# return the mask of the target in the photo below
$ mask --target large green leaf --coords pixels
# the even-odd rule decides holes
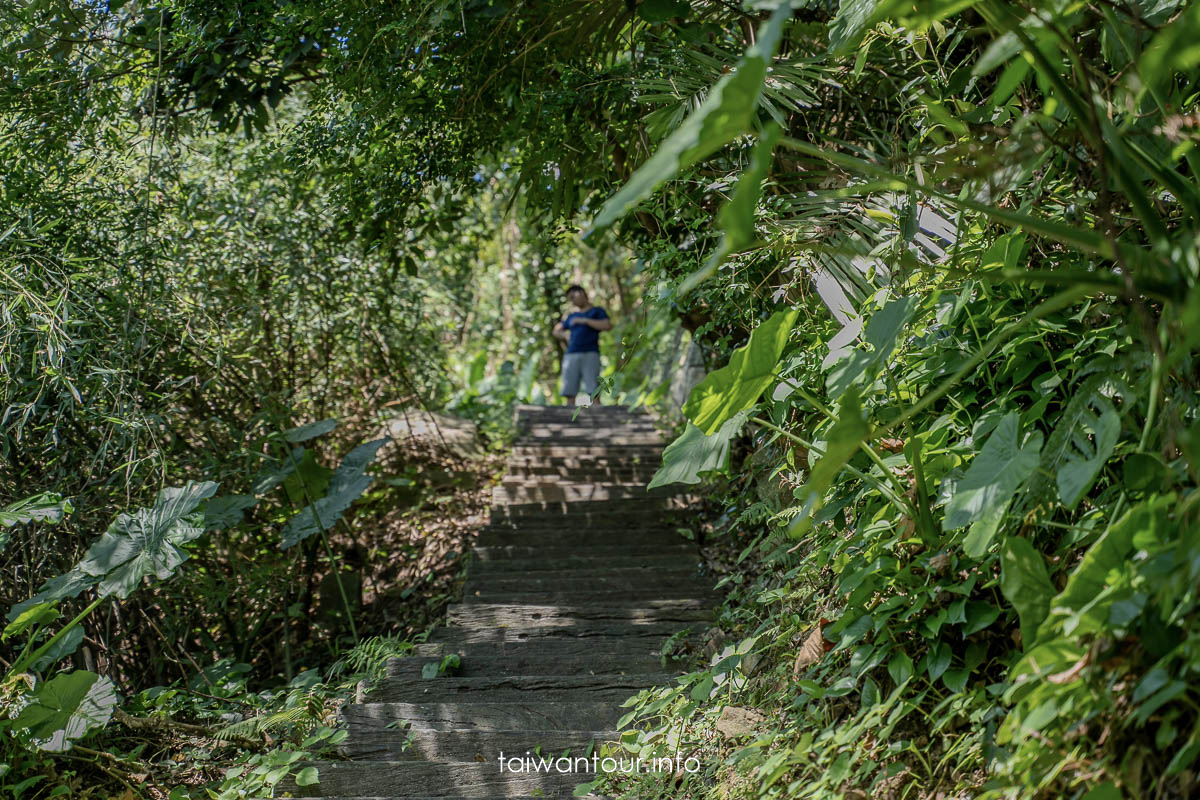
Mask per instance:
[[[648,489],[674,483],[695,484],[700,482],[704,474],[715,472],[727,472],[729,467],[730,441],[742,429],[749,411],[738,414],[724,423],[716,433],[707,436],[697,427],[689,422],[684,432],[664,450],[661,465],[648,485]]]
[[[25,706],[13,722],[14,729],[24,732],[36,747],[49,752],[63,752],[70,749],[72,742],[83,737],[91,730],[105,726],[110,719],[117,702],[115,687],[112,681],[87,671],[80,670],[60,675],[40,685],[34,693],[29,704]]]
[[[1165,541],[1168,537],[1169,513],[1175,502],[1174,494],[1154,497],[1132,508],[1116,522],[1092,545],[1071,574],[1063,591],[1053,598],[1048,626],[1057,621],[1067,636],[1078,636],[1101,630],[1108,622],[1110,606],[1115,598],[1106,592],[1112,578],[1120,575],[1135,547],[1135,537],[1141,543]],[[1050,633],[1045,628],[1038,633],[1044,637]]]
[[[878,371],[886,364],[895,348],[901,332],[912,317],[916,306],[915,298],[904,297],[891,300],[871,316],[865,327],[864,338],[870,346],[869,350],[855,349],[832,369],[827,380],[828,393],[833,397],[839,396],[853,383],[863,384],[867,380],[873,380]]]
[[[71,570],[61,575],[50,578],[40,587],[38,593],[32,597],[13,606],[8,613],[6,618],[10,621],[14,620],[33,606],[43,603],[56,603],[62,600],[75,597],[98,582],[98,578],[85,572],[77,565]]]
[[[23,610],[8,624],[0,635],[0,641],[4,641],[13,636],[20,635],[35,625],[44,625],[57,619],[60,615],[55,603],[38,603]]]
[[[231,495],[222,497],[214,497],[207,502],[204,507],[204,529],[209,530],[218,530],[235,526],[241,522],[245,511],[258,503],[258,498],[252,495]]]
[[[853,387],[840,398],[837,419],[830,429],[823,452],[811,469],[808,480],[797,493],[803,504],[800,513],[792,519],[790,529],[792,535],[802,534],[810,527],[813,516],[823,505],[825,496],[841,471],[871,433],[871,426],[864,416],[858,389]],[[809,453],[810,461],[817,454]]]
[[[114,594],[124,599],[147,577],[152,575],[160,579],[168,578],[188,557],[181,547],[204,533],[203,514],[197,507],[216,492],[218,484],[211,482],[190,482],[184,486],[162,489],[152,507],[140,509],[132,514],[120,514],[103,535],[91,546],[78,566],[84,573],[99,578],[99,591],[102,596]]]
[[[1160,30],[1141,54],[1135,76],[1146,85],[1155,86],[1166,82],[1173,73],[1191,70],[1200,64],[1200,5],[1191,4],[1174,21]]]
[[[683,413],[706,435],[712,435],[737,414],[750,408],[774,379],[774,373],[798,314],[795,310],[789,309],[777,312],[753,331],[747,344],[733,353],[727,365],[711,373],[693,388],[683,407]]]
[[[736,138],[749,132],[770,63],[782,35],[784,25],[792,13],[789,3],[782,3],[760,29],[754,45],[748,49],[733,71],[715,84],[704,101],[658,148],[615,195],[606,202],[593,221],[589,235],[607,228],[630,212],[659,186],[685,168],[710,155]]]
[[[1,508],[0,509],[0,553],[2,553],[7,545],[10,534],[4,529],[23,523],[36,521],[56,524],[67,514],[73,510],[69,500],[64,500],[60,493],[44,492]]]
[[[291,443],[300,443],[318,437],[335,429],[338,423],[337,419],[330,418],[324,420],[316,421],[290,429],[284,432],[284,439]]]
[[[1027,539],[1013,536],[1007,539],[1002,550],[1001,561],[1002,566],[1001,591],[1018,612],[1021,626],[1023,644],[1026,650],[1032,647],[1037,637],[1038,627],[1046,617],[1055,591],[1048,574],[1043,557]]]
[[[373,460],[377,452],[389,439],[383,438],[359,445],[347,455],[332,476],[327,494],[302,510],[288,521],[281,533],[281,548],[286,549],[321,531],[331,529],[350,506],[363,494],[373,481],[372,477],[364,474],[364,470]]]
[[[980,453],[975,457],[963,478],[957,482],[946,508],[943,530],[952,531],[993,515],[1008,502],[1037,466],[1042,440],[1041,432],[1035,432],[1022,438],[1019,429],[1019,415],[1011,411],[997,424]]]

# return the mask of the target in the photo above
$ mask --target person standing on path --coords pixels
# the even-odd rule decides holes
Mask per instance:
[[[580,285],[573,285],[567,289],[567,298],[573,308],[553,329],[553,335],[567,342],[567,349],[562,361],[562,377],[561,395],[570,403],[578,404],[577,397],[582,382],[583,392],[591,398],[596,393],[600,368],[599,333],[612,329],[612,324],[606,311],[602,307],[592,305],[585,290]]]

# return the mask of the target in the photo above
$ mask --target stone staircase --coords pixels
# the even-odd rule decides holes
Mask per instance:
[[[344,749],[350,760],[319,764],[320,784],[289,789],[301,796],[349,798],[492,798],[571,797],[575,785],[593,780],[593,773],[501,769],[500,759],[591,755],[594,744],[614,739],[623,701],[641,689],[672,680],[659,654],[665,639],[686,629],[698,632],[707,626],[716,603],[711,580],[702,576],[695,547],[676,533],[672,520],[683,508],[677,497],[644,489],[660,461],[662,442],[650,417],[611,407],[592,407],[579,412],[563,407],[520,406],[515,413],[519,432],[503,482],[495,488],[491,522],[476,542],[462,601],[450,607],[447,621],[414,656],[391,661],[386,679],[361,702],[342,709],[349,732]],[[422,669],[450,654],[459,655],[459,668],[433,678],[422,678]]]

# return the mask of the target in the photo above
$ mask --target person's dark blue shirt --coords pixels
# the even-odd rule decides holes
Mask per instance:
[[[585,352],[599,352],[599,331],[584,323],[573,324],[573,321],[579,318],[585,318],[595,320],[605,320],[609,317],[604,309],[597,306],[593,306],[585,311],[569,313],[562,322],[562,327],[570,332],[566,353]]]

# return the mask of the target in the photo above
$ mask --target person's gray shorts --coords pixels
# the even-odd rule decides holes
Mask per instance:
[[[596,351],[569,353],[565,354],[562,361],[562,370],[561,377],[562,381],[561,394],[570,397],[578,394],[581,384],[584,392],[590,396],[594,396],[596,392],[600,368],[600,354]]]

